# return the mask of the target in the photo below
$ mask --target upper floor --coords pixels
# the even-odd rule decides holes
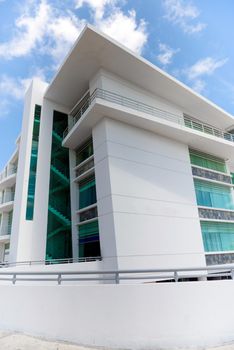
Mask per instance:
[[[66,107],[69,112],[69,123],[68,128],[64,133],[63,146],[74,149],[80,144],[89,136],[94,125],[105,116],[145,129],[187,144],[191,148],[211,153],[215,156],[227,159],[234,164],[234,139],[232,134],[233,124],[233,117],[222,109],[183,84],[146,60],[130,51],[112,39],[88,25],[81,34],[73,48],[45,92],[45,98]]]
[[[16,182],[16,178],[18,163],[19,152],[20,142],[20,136],[19,136],[16,141],[16,148],[14,152],[0,174],[0,191],[1,193],[8,188],[11,188],[15,186]],[[2,200],[2,202],[8,201],[6,197],[4,200],[4,196],[1,196]]]

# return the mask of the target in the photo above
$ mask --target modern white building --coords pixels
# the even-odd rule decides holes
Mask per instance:
[[[106,348],[141,349],[203,348],[234,341],[234,205],[233,189],[234,183],[234,124],[232,116],[169,75],[92,27],[86,26],[66,59],[49,85],[38,80],[33,80],[26,94],[21,135],[16,142],[16,150],[0,176],[0,259],[3,263],[0,272],[0,330],[15,330],[52,339],[59,339],[85,345],[102,346]]]
[[[0,262],[7,262],[9,257],[10,237],[11,232],[12,228],[12,224],[14,201],[15,189],[16,181],[16,177],[18,161],[19,148],[20,142],[20,137],[18,137],[16,141],[16,149],[8,162],[5,166],[0,175]]]
[[[9,262],[60,260],[70,259],[81,261],[91,258],[104,269],[167,268],[174,266],[178,268],[197,267],[234,262],[234,204],[232,174],[234,170],[234,124],[232,116],[149,62],[88,25],[83,31],[66,59],[49,85],[35,79],[26,93],[21,138],[17,145],[17,150],[7,165],[0,180],[1,201],[0,210],[1,220],[0,233],[1,259],[5,260],[9,250]],[[11,227],[14,196],[13,220]]]

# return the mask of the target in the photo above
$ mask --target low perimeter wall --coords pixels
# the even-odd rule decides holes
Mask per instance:
[[[125,348],[146,349],[155,348],[201,347],[222,344],[234,341],[234,281],[229,280],[225,281],[199,282],[132,285],[58,286],[52,286],[0,285],[0,330],[19,331],[52,339],[63,340],[85,345]]]

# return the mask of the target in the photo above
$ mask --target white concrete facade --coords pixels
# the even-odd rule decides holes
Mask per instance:
[[[33,81],[26,95],[20,143],[17,175],[11,174],[0,181],[0,190],[4,191],[3,196],[12,196],[8,193],[16,181],[13,220],[10,245],[10,262],[35,261],[44,261],[47,255],[49,216],[49,209],[69,226],[71,250],[64,258],[76,259],[90,257],[94,250],[86,248],[97,236],[81,233],[87,223],[90,231],[98,219],[100,253],[94,256],[102,259],[101,266],[105,269],[191,267],[206,266],[206,254],[227,254],[231,260],[232,249],[212,252],[205,251],[201,224],[202,219],[194,185],[194,170],[190,158],[190,149],[221,159],[227,167],[227,172],[217,175],[217,171],[209,169],[210,174],[200,175],[198,179],[229,188],[233,197],[231,178],[234,161],[234,142],[228,131],[232,129],[233,121],[230,115],[160,70],[91,27],[87,27],[82,33],[76,44],[50,85],[37,80]],[[64,113],[69,129],[61,143],[68,151],[69,174],[70,218],[65,217],[51,208],[50,196],[52,191],[50,187],[53,143],[53,120],[55,112]],[[26,217],[35,105],[41,107],[33,214],[29,221]],[[80,191],[81,184],[95,178],[96,201],[81,207]],[[0,205],[2,216],[0,245],[6,242],[4,223],[13,207],[13,201],[7,200]],[[92,137],[93,153],[77,164],[77,153],[84,143]],[[218,219],[220,223],[234,224],[234,207],[226,210],[230,218]],[[114,56],[119,58],[117,66],[112,63]],[[94,50],[92,54],[87,50],[91,43]],[[61,229],[57,226],[52,235],[56,235]],[[105,48],[106,55],[101,54],[100,47]],[[218,220],[206,218],[206,222]],[[229,182],[219,176],[228,177]]]
[[[232,303],[234,268],[234,129],[232,116],[153,65],[87,25],[50,85],[34,79],[26,94],[21,135],[17,142],[17,149],[0,175],[0,260],[4,265],[0,272],[0,291],[1,329],[12,330],[94,346],[141,349],[203,347],[234,340]],[[216,266],[211,270],[206,265],[226,264],[224,276],[213,275],[219,271]],[[51,273],[52,279],[38,278],[37,273]],[[148,270],[136,281],[136,270]],[[126,278],[119,279],[121,270],[128,270]],[[166,269],[159,282],[159,270],[155,275],[155,270]],[[1,271],[10,277],[8,281],[2,281]],[[218,278],[229,278],[230,280],[212,281]],[[28,274],[20,281],[21,272]],[[81,279],[68,280],[76,275]],[[183,270],[179,276],[177,269]],[[203,269],[199,275],[198,267]]]
[[[137,266],[144,268],[149,268],[153,266],[162,266],[166,268],[173,266],[183,267],[188,266],[199,266],[204,264],[204,253],[193,183],[187,146],[161,137],[161,136],[108,119],[103,119],[94,129],[93,133],[99,216],[99,220],[101,236],[103,258],[107,257],[116,256],[119,268],[133,268]]]
[[[234,290],[233,281],[215,281],[211,282],[200,282],[129,285],[63,286],[34,286],[24,285],[14,286],[0,285],[0,291],[1,295],[0,302],[1,315],[0,324],[1,329],[21,332],[54,340],[61,340],[89,346],[100,346],[105,348],[132,349],[167,349],[206,348],[210,346],[226,345],[234,341],[233,303],[231,302]]]

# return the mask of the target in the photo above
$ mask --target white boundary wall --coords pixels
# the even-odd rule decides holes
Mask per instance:
[[[233,301],[234,289],[234,281],[221,281],[174,283],[133,285],[59,286],[52,286],[0,285],[0,308],[1,312],[0,323],[0,330],[19,331],[52,339],[64,340],[86,345],[125,348],[143,349],[201,347],[222,344],[226,342],[234,341],[234,305]]]

